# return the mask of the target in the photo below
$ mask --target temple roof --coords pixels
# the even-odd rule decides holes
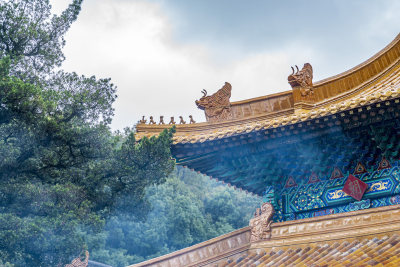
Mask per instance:
[[[379,265],[398,266],[400,262],[400,204],[399,192],[400,141],[400,33],[389,45],[365,62],[343,73],[318,82],[312,82],[312,66],[307,63],[287,78],[292,90],[276,94],[230,103],[226,101],[233,87],[227,82],[215,95],[207,96],[207,92],[195,103],[206,112],[207,123],[176,124],[176,132],[171,150],[178,164],[188,167],[242,189],[264,196],[273,195],[267,201],[276,206],[277,216],[281,209],[293,216],[279,222],[264,225],[270,233],[261,239],[253,240],[256,224],[167,255],[132,266],[328,266]],[[342,190],[347,176],[352,173],[371,186],[361,201],[356,203],[346,194],[347,200],[336,198],[332,200],[325,197],[332,190]],[[145,124],[143,120],[137,127],[137,137],[153,136],[171,125]],[[372,183],[382,182],[387,179],[387,190],[377,193],[372,190]],[[358,205],[355,211],[346,210],[345,205],[353,206]]]
[[[318,82],[312,83],[312,66],[307,62],[301,70],[297,66],[289,76],[288,81],[293,90],[280,93],[237,102],[228,103],[232,87],[228,82],[213,95],[209,96],[203,90],[204,96],[196,102],[197,106],[205,110],[207,122],[186,124],[176,124],[176,132],[171,150],[177,164],[190,168],[234,186],[261,196],[268,185],[272,185],[280,189],[290,177],[301,180],[296,184],[306,184],[307,180],[328,181],[335,166],[346,174],[352,173],[358,161],[362,161],[371,172],[377,170],[377,164],[384,156],[390,161],[399,159],[400,140],[397,136],[400,131],[400,33],[388,46],[363,63],[343,73]],[[145,124],[143,119],[137,126],[137,137],[153,136],[172,125],[165,124]]]
[[[379,52],[364,62],[349,70],[339,74],[312,84],[312,95],[305,95],[296,88],[292,90],[231,103],[231,115],[228,119],[216,121],[188,124],[176,124],[176,133],[174,137],[174,144],[201,143],[256,131],[261,131],[297,123],[338,113],[347,110],[399,97],[400,93],[400,33],[392,42]],[[172,126],[168,124],[152,124],[140,123],[136,126],[137,138],[156,135],[166,128]]]
[[[313,243],[295,248],[291,247],[283,248],[273,248],[263,249],[257,252],[249,252],[238,259],[232,260],[228,259],[219,263],[214,265],[214,267],[254,266],[373,266],[377,265],[390,266],[400,266],[400,236],[396,234],[389,234],[380,238],[362,239],[357,239],[353,241],[337,241],[333,243]]]

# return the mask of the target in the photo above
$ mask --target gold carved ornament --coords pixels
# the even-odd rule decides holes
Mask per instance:
[[[186,122],[183,118],[182,116],[179,116],[180,121],[179,124],[186,124]]]
[[[204,110],[206,117],[207,121],[212,122],[217,122],[227,120],[232,118],[230,98],[231,94],[232,87],[230,83],[225,82],[224,86],[211,96],[207,96],[207,92],[205,89],[202,91],[203,95],[200,99],[195,101],[198,108]]]
[[[155,124],[157,123],[153,120],[153,116],[150,116],[150,119],[149,124]]]
[[[188,123],[193,124],[197,122],[194,120],[192,115],[189,115],[190,122]]]
[[[165,124],[164,120],[164,116],[160,116],[159,126],[160,125],[164,125]]]
[[[261,207],[261,210],[259,209],[258,208],[254,216],[250,221],[249,226],[251,226],[251,235],[250,240],[251,242],[268,239],[271,237],[271,230],[272,216],[274,215],[275,211],[271,203],[263,203]]]
[[[145,116],[142,116],[142,118],[139,122],[140,124],[144,124],[148,121],[145,119]]]
[[[310,63],[305,63],[302,69],[300,71],[297,65],[295,65],[295,66],[297,70],[296,73],[293,67],[292,68],[292,72],[293,73],[288,76],[288,82],[291,86],[293,88],[299,87],[300,89],[300,93],[302,97],[306,97],[314,94],[313,87],[312,78],[313,80],[313,71],[312,67]]]
[[[174,121],[174,117],[171,117],[169,124],[171,125],[172,124],[176,124],[175,119]]]

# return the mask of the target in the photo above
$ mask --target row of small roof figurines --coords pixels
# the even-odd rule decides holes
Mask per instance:
[[[153,125],[157,124],[154,120],[152,115],[151,117],[150,115],[149,119],[149,123],[147,124],[153,124]],[[164,116],[160,116],[160,119],[158,124],[160,125],[166,124],[164,121]],[[179,115],[179,124],[186,124],[186,122],[181,115],[180,117]],[[190,118],[189,124],[192,124],[197,122],[193,119],[192,115],[189,115],[189,120]],[[145,116],[143,116],[141,120],[138,122],[141,124],[146,124],[147,120],[146,121]],[[174,117],[171,117],[170,120],[171,121],[167,124],[177,124],[174,119]]]

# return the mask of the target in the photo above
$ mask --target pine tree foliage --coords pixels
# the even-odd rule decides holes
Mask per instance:
[[[66,10],[59,15],[52,15],[49,0],[7,0],[0,2],[0,258],[4,264],[13,264],[17,266],[61,266],[86,248],[85,238],[86,232],[95,232],[100,230],[109,214],[116,209],[128,211],[136,218],[145,217],[149,207],[144,197],[146,187],[164,182],[166,177],[173,169],[174,163],[171,159],[170,146],[174,129],[164,131],[159,137],[136,141],[132,129],[127,129],[124,133],[112,134],[109,127],[114,112],[112,105],[116,98],[116,88],[109,78],[103,79],[64,72],[60,67],[64,57],[62,50],[65,43],[64,36],[81,9],[82,0],[73,0]]]

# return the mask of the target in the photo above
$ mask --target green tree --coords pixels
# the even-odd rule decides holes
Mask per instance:
[[[86,247],[85,234],[99,231],[108,215],[115,209],[128,211],[136,218],[143,218],[149,206],[144,197],[146,186],[162,183],[174,167],[170,152],[171,139],[174,130],[165,131],[157,138],[143,138],[140,142],[136,142],[132,129],[128,129],[122,134],[112,134],[109,127],[113,114],[112,104],[116,97],[116,88],[109,79],[99,79],[56,70],[63,60],[64,35],[79,13],[82,1],[74,0],[60,16],[51,15],[49,0],[14,0],[0,2],[0,198],[0,260],[20,266],[60,266],[77,256]]]
[[[226,186],[200,174],[195,173],[185,168],[177,167],[164,184],[149,187],[146,191],[146,197],[152,206],[152,210],[148,215],[146,220],[140,221],[134,218],[128,213],[120,211],[116,212],[107,223],[104,231],[97,235],[88,235],[88,245],[93,259],[102,262],[115,266],[124,266],[159,256],[190,246],[248,225],[249,219],[261,202],[260,198]]]
[[[33,81],[37,81],[38,75],[41,79],[47,77],[54,73],[54,67],[59,67],[64,59],[62,49],[65,44],[64,36],[72,24],[76,20],[81,8],[82,0],[73,0],[69,7],[58,16],[51,14],[51,6],[48,0],[3,0],[0,6],[0,19],[1,23],[0,36],[0,57],[11,56],[13,63],[12,74]]]

